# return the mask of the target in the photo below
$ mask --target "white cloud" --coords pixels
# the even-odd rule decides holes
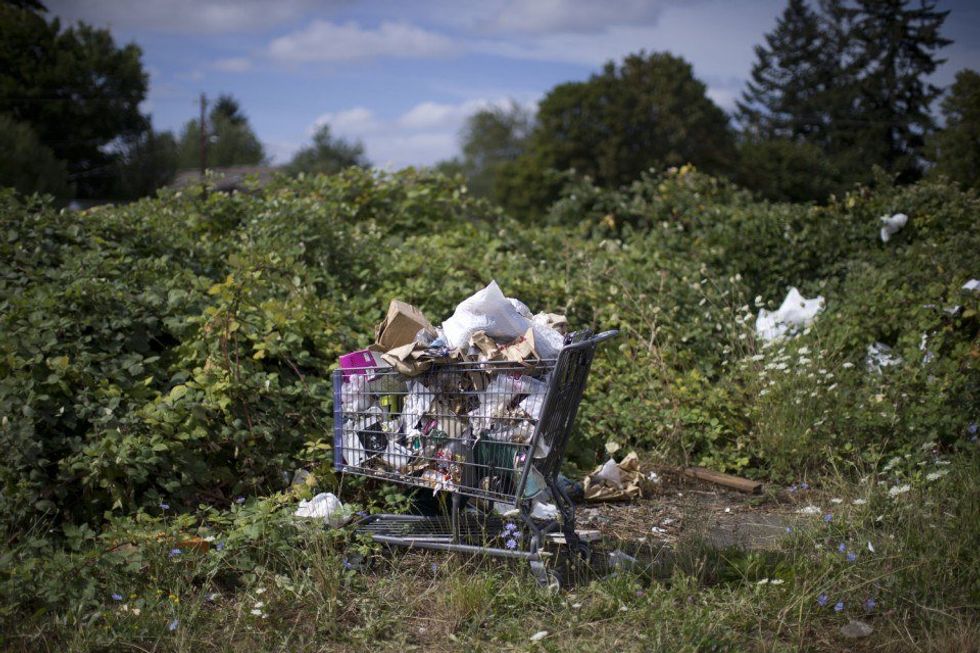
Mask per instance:
[[[543,33],[569,32],[584,33],[598,32],[615,25],[654,25],[666,5],[679,4],[678,0],[606,0],[599,2],[592,0],[501,0],[503,1],[479,3],[483,13],[473,21],[473,28],[488,31]]]
[[[328,124],[331,128],[333,134],[349,136],[354,135],[361,135],[375,132],[384,126],[376,118],[372,111],[364,107],[355,107],[344,111],[324,113],[315,119],[309,131],[310,135],[324,124]]]
[[[115,28],[136,28],[159,32],[196,33],[214,34],[231,33],[264,29],[298,18],[314,6],[322,10],[325,4],[314,0],[277,0],[273,2],[266,0],[156,0],[136,2],[129,0],[47,0],[46,3],[52,14],[71,21],[80,20],[100,26],[109,25]]]
[[[217,60],[212,65],[213,68],[221,72],[236,73],[242,73],[251,70],[252,66],[251,60],[246,57],[231,57]]]
[[[361,142],[365,145],[368,158],[377,166],[398,168],[410,165],[430,165],[459,154],[459,132],[467,117],[476,111],[493,106],[509,106],[511,100],[499,99],[470,99],[455,104],[424,101],[391,119],[384,119],[365,107],[356,107],[342,111],[322,114],[311,124],[310,133],[323,124],[329,124],[333,135]]]
[[[316,19],[307,27],[275,39],[269,45],[268,52],[271,57],[280,61],[305,62],[346,61],[384,56],[425,58],[443,56],[453,52],[458,48],[449,37],[405,23],[383,22],[375,29],[363,28],[352,22],[341,24]]]
[[[477,99],[455,104],[445,104],[428,101],[418,104],[400,117],[397,122],[400,127],[411,129],[430,129],[443,127],[448,124],[453,124],[460,126],[466,117],[495,103],[482,99]]]

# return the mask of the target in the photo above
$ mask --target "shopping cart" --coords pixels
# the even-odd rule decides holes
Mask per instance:
[[[588,558],[590,545],[576,534],[574,505],[557,479],[597,345],[619,333],[611,330],[597,335],[585,330],[569,336],[556,359],[519,363],[494,361],[437,363],[417,376],[406,377],[388,366],[338,370],[333,375],[335,408],[335,467],[338,471],[446,493],[451,499],[450,515],[433,516],[382,514],[364,519],[359,527],[380,544],[465,552],[528,560],[538,581],[549,586],[560,582],[553,567],[544,565],[550,554],[544,551],[545,542],[564,542],[567,551]]]

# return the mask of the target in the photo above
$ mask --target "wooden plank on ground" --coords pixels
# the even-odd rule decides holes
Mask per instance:
[[[761,493],[762,489],[763,483],[699,467],[692,467],[684,470],[685,475],[702,480],[740,491],[752,494]]]

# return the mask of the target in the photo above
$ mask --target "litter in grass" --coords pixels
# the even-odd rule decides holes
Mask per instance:
[[[321,493],[309,500],[302,500],[294,514],[298,517],[321,519],[331,527],[338,528],[347,523],[350,517],[345,510],[341,501],[332,493]]]
[[[787,335],[792,335],[808,326],[823,309],[825,301],[821,295],[811,299],[805,299],[796,288],[792,287],[777,311],[760,310],[756,322],[756,333],[761,340],[769,342],[780,339]]]
[[[907,215],[902,213],[898,213],[890,216],[882,216],[880,219],[883,225],[880,231],[880,237],[883,243],[889,242],[892,236],[896,234],[905,227],[909,219]]]

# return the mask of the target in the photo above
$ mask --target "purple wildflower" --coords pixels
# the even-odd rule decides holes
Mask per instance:
[[[868,597],[864,602],[863,606],[866,612],[872,612],[876,608],[877,604],[876,599]]]
[[[505,545],[507,549],[512,549],[510,550],[516,549],[517,545],[517,541],[514,539],[510,539],[506,541]]]
[[[823,516],[823,520],[828,523],[829,523],[833,520],[833,515],[829,513]]]
[[[788,490],[790,493],[794,493],[797,491],[798,487],[795,483],[789,487]]]
[[[848,562],[855,562],[857,558],[856,554],[852,552],[848,552],[846,558]]]
[[[792,533],[792,528],[790,527],[786,527],[786,533]]]
[[[821,607],[825,607],[829,601],[828,597],[824,592],[817,597],[817,604]]]
[[[170,507],[169,503],[163,502],[162,501],[159,505],[160,508],[165,511],[170,509]]]
[[[846,550],[846,546],[844,543],[840,543],[838,547],[838,551],[843,554]]]
[[[112,599],[116,601],[120,601],[124,600],[122,595],[117,593],[113,593],[111,596]]]
[[[245,497],[243,496],[239,496],[235,498],[235,503],[239,504],[240,505],[244,503],[245,501]]]
[[[217,551],[223,551],[225,547],[225,543],[223,542],[217,542],[215,547]]]
[[[176,630],[179,624],[179,620],[175,618],[172,621],[168,623],[167,628],[168,630],[172,632]]]
[[[809,490],[810,488],[809,484],[805,482],[801,482],[799,487],[803,490]]]
[[[838,601],[834,606],[835,613],[836,612],[841,612],[843,611],[845,606],[843,601]]]
[[[170,559],[181,555],[184,552],[179,548],[174,548],[170,550],[169,555]]]

